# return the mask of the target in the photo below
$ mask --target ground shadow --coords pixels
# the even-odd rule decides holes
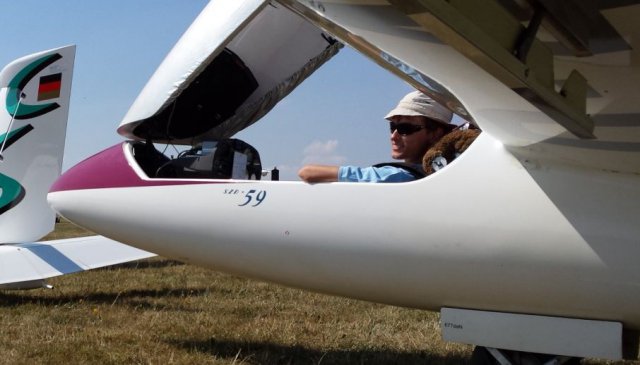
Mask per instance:
[[[155,259],[144,259],[143,260],[127,262],[96,269],[93,271],[108,271],[118,269],[150,269],[172,267],[185,265],[185,263],[176,260],[168,259]]]
[[[196,296],[201,296],[206,295],[211,292],[209,288],[165,288],[159,289],[128,290],[120,292],[97,292],[83,295],[79,294],[54,296],[46,295],[32,295],[28,293],[18,292],[0,292],[0,307],[11,307],[30,304],[42,306],[58,306],[70,303],[90,303],[98,305],[105,304],[114,304],[125,305],[138,308],[158,308],[158,304],[151,303],[152,298],[158,298]]]
[[[402,352],[394,350],[375,349],[355,350],[331,350],[327,351],[296,345],[282,345],[265,342],[240,341],[225,339],[217,339],[213,338],[205,341],[187,340],[180,340],[168,341],[172,345],[180,348],[203,353],[207,353],[217,358],[222,358],[252,364],[330,364],[365,364],[372,365],[395,364],[426,364],[443,365],[464,364],[468,363],[468,357],[458,355],[444,356],[426,351],[412,352]]]

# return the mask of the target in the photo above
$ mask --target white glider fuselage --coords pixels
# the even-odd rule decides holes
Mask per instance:
[[[522,95],[545,96],[546,89],[526,79],[522,88],[510,85],[410,21],[422,24],[421,14],[407,16],[397,9],[410,1],[371,2],[328,1],[324,2],[287,0],[272,6],[263,1],[213,1],[182,39],[198,34],[221,34],[220,39],[202,47],[211,37],[205,37],[190,49],[180,42],[157,72],[123,121],[118,132],[138,142],[123,142],[86,160],[59,178],[48,196],[54,208],[71,221],[111,238],[162,255],[227,272],[311,290],[384,303],[433,310],[450,307],[616,321],[628,328],[640,329],[640,273],[636,260],[640,255],[640,142],[637,107],[625,101],[639,95],[638,87],[624,81],[638,79],[637,57],[622,65],[601,55],[586,59],[555,57],[556,79],[566,79],[573,68],[581,69],[599,96],[587,98],[587,112],[596,118],[595,139],[578,139],[581,129],[565,122],[564,127]],[[246,62],[260,85],[229,120],[218,123],[194,139],[227,138],[254,122],[273,106],[271,98],[283,98],[307,73],[302,65],[292,66],[280,84],[266,86],[281,69],[270,72],[259,69],[264,63],[274,68],[294,63],[283,44],[296,51],[294,35],[320,41],[331,37],[311,37],[308,21],[320,32],[330,32],[418,88],[462,114],[469,114],[483,132],[467,151],[443,169],[423,179],[401,184],[332,183],[312,185],[300,182],[148,177],[133,155],[133,145],[147,138],[162,141],[191,140],[194,136],[174,127],[198,117],[181,110],[191,99],[178,100],[184,87],[177,87],[196,78],[182,71],[195,69],[226,46]],[[299,24],[286,15],[269,29],[269,16],[277,17],[286,10],[305,17]],[[279,34],[267,40],[258,38],[292,23],[291,40]],[[617,9],[612,12],[624,20],[634,19],[638,6],[629,11]],[[256,44],[269,62],[254,63],[261,54],[250,53]],[[185,49],[192,50],[193,66],[187,62]],[[301,41],[305,50],[313,46],[311,41]],[[225,30],[203,30],[208,24]],[[321,51],[317,50],[302,59],[311,59]],[[318,49],[332,48],[321,42]]]
[[[444,306],[615,320],[640,329],[640,274],[635,263],[640,254],[640,227],[626,217],[639,217],[640,185],[637,176],[549,165],[536,166],[536,162],[517,158],[491,137],[483,133],[469,151],[444,170],[422,180],[404,184],[374,184],[338,183],[310,185],[298,182],[211,180],[152,180],[134,171],[128,142],[109,149],[109,166],[97,155],[77,167],[100,183],[80,190],[61,190],[74,182],[61,178],[48,199],[66,218],[109,237],[160,254],[218,270],[306,289],[384,303],[435,310]],[[110,175],[131,176],[109,186]]]

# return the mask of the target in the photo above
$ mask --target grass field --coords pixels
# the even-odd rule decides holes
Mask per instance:
[[[10,291],[0,292],[0,364],[68,364],[391,364],[465,364],[471,353],[471,346],[444,343],[440,338],[437,314],[423,311],[380,305],[311,293],[222,274],[161,258],[57,278],[50,281],[54,290]],[[48,238],[61,238],[87,234],[82,230],[63,221]],[[588,360],[587,364],[610,364]],[[615,364],[640,364],[628,361]]]

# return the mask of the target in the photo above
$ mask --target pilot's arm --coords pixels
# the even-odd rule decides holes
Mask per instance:
[[[339,168],[338,166],[320,165],[306,165],[299,170],[298,175],[302,180],[309,183],[326,182],[334,182],[338,180],[338,172]]]
[[[406,170],[401,168],[392,166],[372,167],[340,166],[316,165],[307,165],[300,169],[298,173],[299,177],[304,181],[309,183],[330,182],[340,181],[343,182],[371,182],[375,183],[382,182],[403,182],[415,180],[416,178],[413,174]]]

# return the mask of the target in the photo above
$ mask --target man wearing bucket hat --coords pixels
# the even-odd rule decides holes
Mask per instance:
[[[300,178],[308,183],[338,181],[361,182],[402,182],[416,179],[416,174],[410,171],[415,170],[422,171],[422,159],[425,152],[447,133],[456,127],[451,123],[452,112],[421,92],[415,90],[402,98],[396,107],[384,117],[390,121],[390,129],[391,155],[393,159],[404,160],[404,164],[383,164],[370,167],[311,165],[304,166],[298,173]]]

